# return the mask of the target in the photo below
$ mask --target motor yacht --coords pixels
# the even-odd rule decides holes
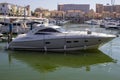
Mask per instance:
[[[27,27],[26,23],[23,21],[18,21],[20,22],[7,23],[3,22],[1,28],[0,26],[1,33],[8,33],[10,30],[9,24],[10,25],[11,23],[12,27],[12,33],[25,33],[29,31],[29,27]]]
[[[84,21],[85,24],[92,25],[100,25],[101,21],[102,20],[100,20],[90,19],[92,20]]]
[[[120,29],[120,22],[117,20],[102,20],[101,24],[100,25],[101,28],[112,29]]]
[[[116,35],[114,35],[102,33],[93,32],[88,30],[86,31],[69,31],[65,30],[58,26],[54,25],[47,25],[49,26],[40,25],[40,26],[33,29],[27,33],[25,34],[21,34],[17,36],[14,40],[9,43],[8,48],[8,49],[15,50],[27,50],[44,51],[63,51],[78,50],[85,49],[98,48],[99,46],[100,45],[109,41],[116,37]]]
[[[111,28],[116,29],[120,29],[120,23],[114,22],[109,22],[105,24],[105,28],[107,29]]]

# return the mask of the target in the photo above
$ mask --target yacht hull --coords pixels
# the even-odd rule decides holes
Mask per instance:
[[[96,38],[94,37],[92,38],[60,38],[52,39],[38,40],[24,41],[20,41],[14,42],[14,41],[9,44],[9,49],[16,50],[26,50],[41,51],[65,51],[78,50],[87,49],[91,49],[96,48],[96,50],[99,46],[100,45],[106,42],[107,42],[113,38],[109,37],[111,38],[104,38],[106,37],[100,38],[102,37],[98,38],[100,37]]]

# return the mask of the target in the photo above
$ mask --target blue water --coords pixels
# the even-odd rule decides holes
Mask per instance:
[[[120,80],[120,75],[119,77],[120,71],[120,37],[118,37],[100,47],[99,48],[98,50],[89,50],[77,51],[64,53],[60,53],[46,52],[48,53],[40,52],[22,51],[13,51],[5,50],[4,47],[8,44],[6,43],[0,43],[0,80]],[[98,31],[103,31],[115,33],[115,34],[119,32],[117,31],[107,30],[99,28],[100,29],[94,29]],[[72,29],[76,30],[80,29],[79,25],[78,27],[72,28]]]

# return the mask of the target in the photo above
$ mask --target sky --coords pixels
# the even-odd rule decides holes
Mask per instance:
[[[111,4],[111,0],[0,0],[0,4],[1,3],[5,2],[14,4],[22,6],[30,5],[31,10],[34,11],[35,8],[41,7],[45,9],[53,10],[57,10],[57,5],[60,4],[90,4],[90,9],[94,9],[95,11],[95,7],[96,3],[102,4],[106,5],[107,3]],[[115,3],[113,4],[119,4],[120,6],[120,0],[115,0]]]

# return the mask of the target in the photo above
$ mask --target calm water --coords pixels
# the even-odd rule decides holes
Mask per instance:
[[[21,51],[8,51],[4,50],[4,46],[6,46],[6,43],[0,43],[0,80],[120,80],[120,75],[119,77],[120,71],[120,37],[118,37],[113,40],[107,43],[101,47],[97,50],[78,51],[73,52],[61,53],[49,53],[39,52]],[[96,27],[96,28],[92,30],[99,31],[104,31],[110,33],[117,33],[119,32],[115,31],[101,29]],[[80,28],[80,26],[78,24],[77,27],[71,28],[75,30],[84,29],[86,28]],[[85,27],[88,28],[90,27]]]

